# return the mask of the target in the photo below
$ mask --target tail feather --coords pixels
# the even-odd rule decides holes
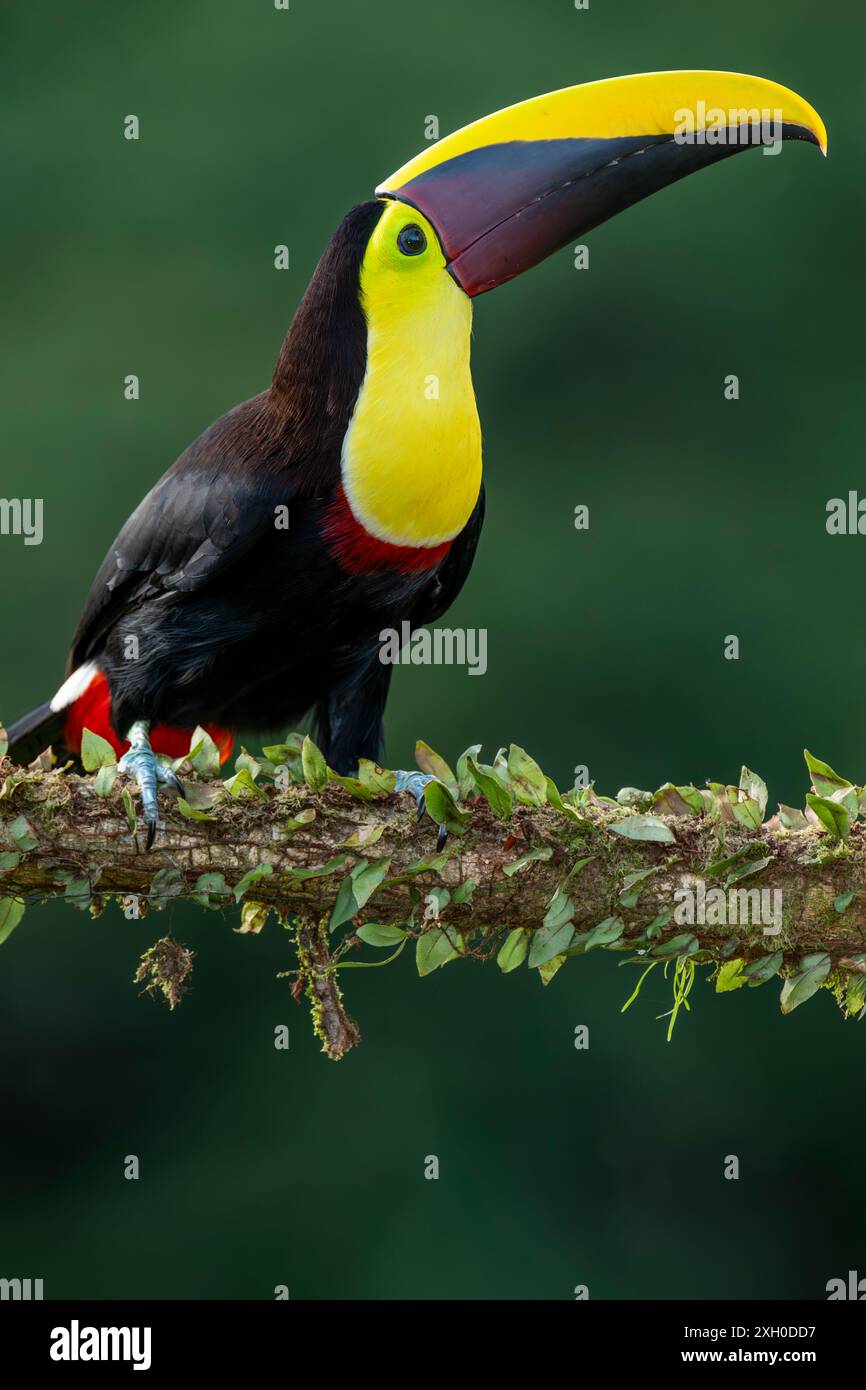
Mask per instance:
[[[8,730],[8,755],[12,761],[25,766],[52,744],[56,744],[61,740],[64,728],[65,711],[54,711],[47,702],[30,712],[14,723]]]

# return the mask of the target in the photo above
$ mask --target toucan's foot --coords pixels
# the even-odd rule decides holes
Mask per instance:
[[[422,820],[427,811],[424,793],[425,786],[437,779],[419,771],[408,771],[396,770],[396,777],[395,792],[409,791],[414,796],[418,810],[418,820]],[[437,823],[438,828],[437,841],[437,850],[441,851],[447,839],[447,826]]]
[[[130,742],[130,747],[118,763],[118,770],[134,778],[140,791],[143,818],[146,826],[146,849],[150,850],[155,840],[158,817],[158,788],[160,784],[169,786],[181,796],[185,795],[184,787],[171,766],[159,762],[150,745],[148,734],[149,725],[144,721],[139,721],[131,727],[127,736]]]

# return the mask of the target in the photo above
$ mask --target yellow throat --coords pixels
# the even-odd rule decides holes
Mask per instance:
[[[367,321],[367,362],[365,375],[343,445],[342,481],[352,512],[368,533],[394,545],[426,547],[454,538],[463,528],[476,505],[481,483],[481,435],[470,370],[471,301],[449,276],[436,234],[421,214],[403,204],[391,201],[381,216],[365,252],[360,275],[361,302]],[[408,255],[401,251],[398,239],[406,227],[420,228],[427,243],[423,250]]]

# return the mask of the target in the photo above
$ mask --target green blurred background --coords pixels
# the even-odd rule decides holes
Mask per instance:
[[[90,577],[128,512],[193,435],[268,381],[283,333],[324,244],[344,211],[423,145],[425,116],[437,114],[443,134],[488,111],[552,88],[630,71],[703,66],[756,72],[794,87],[818,107],[830,128],[830,159],[797,145],[771,161],[752,153],[669,189],[589,236],[591,270],[577,273],[568,250],[476,305],[474,367],[485,440],[488,520],[473,572],[451,620],[489,629],[489,675],[478,680],[455,668],[397,670],[389,712],[387,760],[407,767],[418,735],[451,758],[471,742],[524,744],[563,787],[585,763],[601,789],[737,776],[743,760],[765,775],[773,799],[803,803],[805,744],[855,781],[866,778],[863,539],[826,536],[825,503],[860,484],[863,248],[862,10],[815,0],[733,0],[721,7],[597,0],[582,14],[567,0],[440,0],[434,5],[293,0],[287,14],[267,0],[93,1],[85,8],[20,0],[4,7],[0,128],[4,175],[3,495],[45,498],[45,543],[0,538],[3,650],[0,710],[8,721],[54,691]],[[862,1193],[866,1148],[860,1103],[863,1035],[825,996],[783,1020],[775,986],[718,997],[701,984],[670,1045],[655,1015],[670,1007],[667,987],[653,977],[629,1014],[618,1014],[634,980],[609,954],[572,962],[545,991],[534,976],[460,964],[420,981],[407,953],[390,969],[345,978],[365,1044],[337,1067],[324,1060],[277,972],[288,964],[282,932],[234,936],[229,919],[183,907],[135,924],[113,907],[97,922],[59,905],[32,910],[4,951],[0,973],[0,1276],[44,1277],[46,1297],[269,1298],[280,1283],[296,1298],[570,1298],[581,1283],[593,1298],[823,1296],[826,1280],[866,1266]],[[140,952],[169,927],[198,953],[194,991],[175,1015],[137,996],[130,979]],[[141,375],[141,401],[122,400],[126,373]],[[273,246],[289,244],[292,270],[274,271]],[[142,120],[137,145],[121,138],[126,113]],[[723,401],[722,380],[739,374],[741,401]],[[123,1180],[124,1155],[140,1156],[141,1180]],[[576,504],[591,507],[590,532],[574,532]],[[722,659],[727,633],[741,637],[740,661]],[[276,1024],[291,1026],[291,1050],[274,1051]],[[740,1156],[740,1181],[723,1180],[725,1155]],[[441,1180],[424,1181],[426,1154],[439,1155]],[[590,1051],[573,1048],[577,1024],[590,1026]]]

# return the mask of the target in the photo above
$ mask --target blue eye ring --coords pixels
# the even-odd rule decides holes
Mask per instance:
[[[417,223],[409,223],[402,228],[397,237],[397,245],[402,254],[409,256],[418,256],[427,248],[427,238],[422,228]]]

